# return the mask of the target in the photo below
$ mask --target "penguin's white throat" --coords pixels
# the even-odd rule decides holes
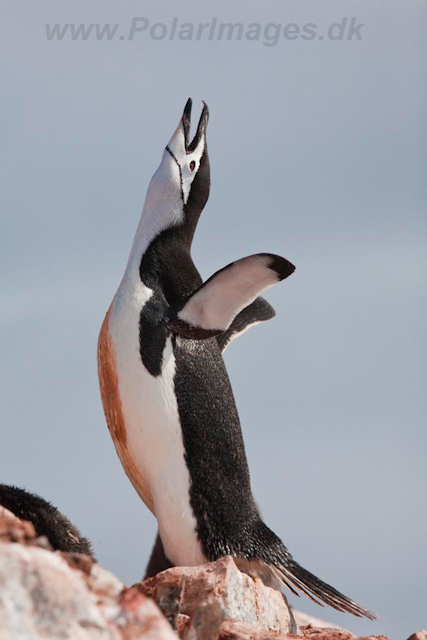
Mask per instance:
[[[138,268],[142,257],[151,243],[159,234],[168,229],[181,225],[184,221],[184,205],[182,197],[179,169],[167,152],[165,152],[161,164],[150,181],[140,221],[138,225],[130,255],[127,270]]]

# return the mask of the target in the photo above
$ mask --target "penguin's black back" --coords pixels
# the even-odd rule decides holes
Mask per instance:
[[[87,538],[83,537],[78,529],[70,522],[68,518],[49,502],[37,495],[16,487],[0,483],[0,504],[21,519],[32,523],[38,536],[46,536],[54,549],[66,552],[73,552],[82,553],[94,558],[91,544]]]

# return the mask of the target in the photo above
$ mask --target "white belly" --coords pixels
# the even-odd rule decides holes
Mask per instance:
[[[166,554],[172,563],[179,565],[194,565],[206,562],[195,532],[196,522],[189,501],[190,476],[184,458],[184,449],[174,386],[175,362],[170,336],[167,340],[163,355],[162,374],[155,378],[148,372],[142,363],[139,351],[139,327],[140,311],[153,292],[140,282],[134,283],[124,281],[119,289],[111,307],[109,322],[109,329],[115,353],[118,383],[126,435],[126,456],[119,455],[127,473],[137,490],[139,485],[131,477],[137,473],[148,484],[151,494],[153,511],[158,521],[160,533]]]

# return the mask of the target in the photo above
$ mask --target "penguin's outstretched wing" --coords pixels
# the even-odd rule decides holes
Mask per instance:
[[[260,296],[236,315],[228,329],[217,336],[217,342],[222,352],[227,348],[231,341],[243,333],[249,328],[274,317],[276,313],[273,307],[263,298]]]
[[[194,293],[181,303],[170,308],[166,323],[169,330],[176,334],[186,338],[195,339],[205,339],[216,336],[228,330],[236,316],[256,299],[261,292],[292,274],[295,268],[288,260],[277,255],[263,253],[249,256],[232,263],[216,273],[198,288]]]

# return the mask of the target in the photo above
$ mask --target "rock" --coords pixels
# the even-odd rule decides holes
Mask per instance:
[[[389,640],[381,636],[371,636],[368,638],[357,638],[349,632],[344,630],[330,627],[317,628],[310,625],[301,629],[301,635],[297,635],[287,634],[285,635],[273,632],[258,631],[251,629],[240,623],[230,620],[226,620],[221,627],[218,640],[307,640],[316,638],[318,640]]]
[[[142,638],[153,640],[177,640],[177,637],[153,601],[145,597],[135,589],[125,589],[120,581],[99,565],[93,564],[83,572],[79,569],[73,569],[60,552],[54,552],[37,547],[12,544],[2,541],[0,546],[0,635],[2,640],[43,640],[60,638],[65,640],[136,640]]]
[[[421,630],[412,635],[407,639],[410,640],[427,640],[427,630]]]
[[[178,625],[178,618],[180,614],[182,595],[182,584],[171,584],[166,583],[159,585],[156,595],[156,600],[159,607],[163,614],[174,629],[177,629]]]
[[[340,629],[339,626],[316,617],[312,616],[300,611],[293,608],[292,611],[294,616],[295,622],[298,628],[305,627],[309,626],[319,628],[327,628]]]
[[[224,611],[219,602],[216,601],[209,604],[204,605],[194,613],[182,636],[184,640],[216,640],[219,635],[221,625],[224,619]]]
[[[300,628],[300,632],[303,638],[314,640],[390,640],[384,636],[373,636],[356,638],[353,634],[346,630],[335,627],[326,627],[318,628],[308,625],[308,626]]]
[[[301,635],[305,638],[312,640],[354,640],[355,636],[348,631],[339,628],[328,626],[330,627],[322,627],[320,628],[314,627],[310,624],[311,625],[300,627],[299,631]]]
[[[265,631],[255,630],[249,627],[244,624],[234,620],[225,620],[220,629],[218,640],[289,640],[293,639],[298,640],[303,640],[300,636],[284,634],[272,631]]]
[[[173,567],[130,588],[124,587],[120,580],[86,554],[54,551],[45,537],[37,537],[33,526],[0,507],[0,640],[122,640],[241,640],[389,640],[381,636],[357,639],[349,632],[299,612],[294,612],[300,635],[291,635],[296,628],[294,618],[282,593],[239,571],[231,556],[199,567]],[[427,640],[427,630],[414,633],[408,640]]]
[[[250,628],[262,631],[273,631],[285,634],[291,632],[293,619],[285,598],[280,592],[265,586],[262,582],[239,571],[231,557],[225,557],[215,562],[197,567],[176,567],[167,570],[134,586],[144,594],[153,598],[160,605],[158,593],[162,585],[175,586],[182,591],[181,596],[180,613],[191,618],[201,607],[218,602],[224,613],[224,617],[240,621]]]
[[[11,512],[0,505],[0,541],[18,542],[24,544],[34,541],[36,537],[34,526],[30,522],[22,521]]]

